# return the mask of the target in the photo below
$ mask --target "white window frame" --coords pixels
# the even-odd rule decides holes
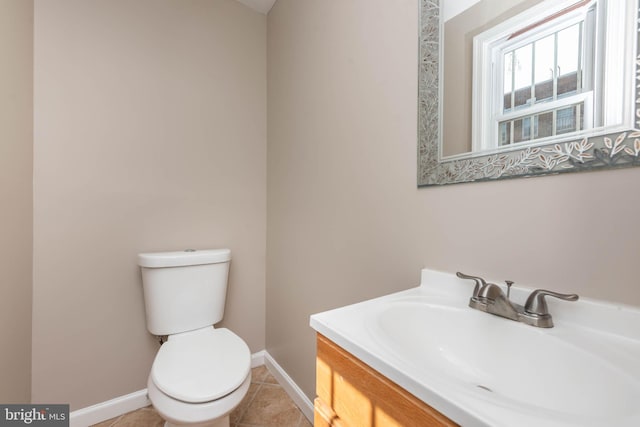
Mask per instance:
[[[555,141],[570,139],[589,132],[593,128],[610,127],[628,122],[629,109],[620,102],[619,94],[623,93],[629,67],[628,58],[624,57],[626,32],[607,32],[606,28],[612,26],[629,25],[628,15],[634,12],[628,10],[627,2],[618,0],[596,0],[549,23],[542,25],[511,41],[505,41],[513,32],[539,22],[543,19],[576,4],[579,0],[548,0],[476,36],[473,41],[472,147],[474,152],[498,149],[499,139],[499,122],[527,117],[566,106],[584,102],[583,121],[584,130],[571,132],[500,147],[518,149],[524,146],[548,143],[551,138]],[[528,108],[513,109],[507,113],[502,114],[503,92],[503,62],[504,52],[513,50],[584,19],[586,11],[597,3],[596,12],[588,16],[595,22],[585,23],[584,28],[591,25],[596,33],[592,39],[595,44],[595,49],[584,49],[582,55],[584,68],[590,67],[584,85],[588,88],[582,92],[556,100],[535,104]]]

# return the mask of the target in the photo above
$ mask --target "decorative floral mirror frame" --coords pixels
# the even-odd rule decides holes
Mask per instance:
[[[572,141],[533,146],[497,153],[476,155],[463,159],[442,159],[440,131],[440,100],[442,95],[439,76],[441,71],[440,60],[440,0],[420,0],[419,80],[418,99],[418,187],[554,174],[640,166],[640,27],[640,6],[636,12],[635,57],[633,73],[635,77],[633,98],[635,115],[632,128],[613,133],[580,138]]]

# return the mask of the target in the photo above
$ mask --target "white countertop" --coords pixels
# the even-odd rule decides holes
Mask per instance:
[[[467,307],[474,283],[458,279],[455,275],[425,269],[422,273],[421,285],[401,292],[313,315],[309,324],[317,331],[452,420],[464,426],[545,427],[575,426],[585,427],[618,426],[638,427],[640,423],[640,374],[640,309],[582,299],[574,303],[546,298],[556,327],[548,329],[535,328]],[[510,298],[522,304],[531,290],[513,286]],[[425,347],[436,334],[442,341],[436,341],[432,350]],[[479,389],[484,383],[495,386],[495,393]],[[536,384],[538,377],[548,382]],[[551,391],[560,393],[556,399]],[[553,346],[546,352],[545,345]],[[522,380],[532,383],[523,385]]]

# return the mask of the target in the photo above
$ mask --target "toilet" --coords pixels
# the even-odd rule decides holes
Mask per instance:
[[[229,414],[242,400],[248,391],[251,379],[251,356],[249,348],[243,340],[228,329],[214,327],[223,317],[231,252],[227,249],[209,250],[191,250],[172,252],[142,253],[138,255],[138,263],[141,268],[145,305],[147,328],[151,334],[168,337],[157,353],[148,380],[148,396],[154,407],[166,422],[164,426],[229,427]]]

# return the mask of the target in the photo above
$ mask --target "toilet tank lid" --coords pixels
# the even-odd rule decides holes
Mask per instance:
[[[187,249],[183,251],[145,253],[138,254],[138,265],[142,267],[151,268],[173,267],[195,265],[212,264],[217,263],[228,262],[231,258],[230,249],[220,249],[198,250]]]

